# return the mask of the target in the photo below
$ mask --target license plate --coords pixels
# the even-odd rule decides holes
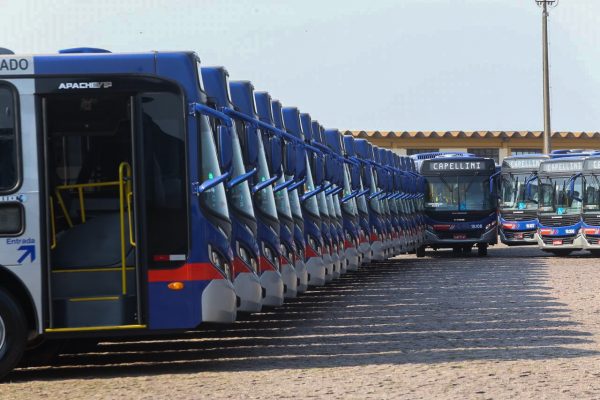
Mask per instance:
[[[524,234],[522,233],[517,233],[514,235],[515,239],[522,239],[524,238]]]
[[[563,244],[563,240],[559,239],[556,239],[552,241],[552,244],[555,245],[561,245]]]
[[[453,237],[456,240],[463,240],[467,238],[466,234],[454,234]]]

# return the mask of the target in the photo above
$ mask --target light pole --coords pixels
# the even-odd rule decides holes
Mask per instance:
[[[537,5],[542,8],[542,30],[543,52],[543,97],[544,119],[543,150],[543,154],[549,154],[551,151],[551,129],[550,106],[549,70],[548,41],[548,36],[547,21],[549,13],[548,12],[548,8],[557,6],[559,0],[535,0]]]

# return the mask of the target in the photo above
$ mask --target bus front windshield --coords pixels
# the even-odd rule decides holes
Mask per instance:
[[[217,177],[221,174],[217,156],[216,145],[213,136],[212,129],[206,116],[201,116],[199,120],[200,121],[201,175],[203,181]],[[229,221],[229,215],[224,185],[221,183],[212,188],[201,193],[200,197],[202,205],[208,209],[212,214],[222,219]]]
[[[435,177],[427,177],[427,190],[425,208],[430,211],[486,211],[494,208],[493,201],[493,195],[489,189],[489,176],[437,176]]]
[[[319,206],[317,202],[316,196],[311,196],[303,202],[304,208],[307,212],[316,218],[320,218]],[[314,182],[312,178],[312,172],[310,167],[310,163],[308,161],[308,157],[305,158],[306,168],[306,180],[304,186],[304,194],[305,194],[315,189]]]
[[[583,201],[583,207],[585,211],[593,211],[600,210],[600,178],[596,175],[590,175],[585,177],[585,185]]]
[[[293,218],[290,200],[290,197],[286,189],[282,189],[275,193],[275,198],[276,206],[278,211],[281,215],[286,217],[291,220]],[[278,181],[279,185],[285,181],[283,175]]]
[[[264,215],[274,220],[278,219],[277,211],[274,196],[272,185],[270,185],[255,193],[257,210],[259,210]],[[258,182],[263,182],[270,179],[270,174],[260,132],[258,132],[258,166],[257,170]]]
[[[530,186],[529,197],[526,193],[526,181],[533,176],[529,173],[523,173],[515,174],[510,173],[506,174],[502,174],[501,187],[501,208],[505,209],[514,210],[537,209],[538,187],[537,180],[532,180]]]
[[[349,196],[352,192],[349,173],[347,165],[344,165],[343,174],[343,196]],[[353,216],[357,215],[356,201],[355,197],[351,199],[342,203],[342,207],[345,212],[350,215]]]
[[[582,178],[575,178],[573,196],[570,196],[570,187],[572,181],[570,177],[546,177],[540,180],[539,199],[539,211],[546,212],[555,212],[560,215],[565,214],[579,213],[582,207],[582,203],[580,198],[582,191]]]
[[[253,205],[248,183],[246,180],[230,189],[230,202],[235,211],[248,217],[253,219],[255,218]],[[234,133],[232,143],[232,168],[233,176],[238,176],[244,174],[245,172],[241,148],[238,135]]]

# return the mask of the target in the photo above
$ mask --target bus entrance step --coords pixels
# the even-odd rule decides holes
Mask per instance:
[[[97,268],[75,269],[57,269],[52,271],[52,280],[51,287],[53,297],[58,298],[101,297],[110,294],[119,295],[122,291],[122,269],[120,268]],[[136,273],[134,267],[128,267],[125,274],[126,284],[126,292],[132,294],[136,292]]]
[[[133,295],[124,295],[120,296],[77,297],[55,299],[53,302],[53,328],[99,327],[106,326],[110,326],[129,325],[137,322],[137,298]]]

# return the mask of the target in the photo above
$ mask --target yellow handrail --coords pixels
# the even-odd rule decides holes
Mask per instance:
[[[52,240],[50,248],[52,249],[56,248],[57,243],[56,238],[56,227],[55,223],[54,206],[54,202],[52,196],[50,196],[50,214],[51,230]]]
[[[123,161],[119,166],[119,199],[120,221],[121,252],[122,267],[121,269],[122,281],[122,293],[124,296],[127,292],[126,271],[126,256],[127,258],[125,240],[125,210],[124,208],[126,200],[127,202],[125,191],[127,188],[127,196],[130,191],[131,185],[131,168],[129,164]],[[130,233],[132,228],[130,223],[129,229]],[[128,215],[130,212],[128,209]]]
[[[131,207],[133,194],[132,185],[132,169],[128,162],[122,162],[119,166],[119,176],[118,181],[91,183],[61,185],[55,186],[55,193],[57,200],[69,227],[74,227],[73,222],[68,212],[61,194],[62,190],[77,190],[78,194],[79,205],[81,210],[81,222],[85,224],[86,220],[84,193],[84,189],[89,188],[96,188],[112,186],[118,186],[119,190],[119,213],[120,225],[121,251],[122,293],[124,296],[127,292],[126,262],[127,252],[125,234],[125,207],[127,207],[127,219],[129,226],[129,244],[135,247],[136,243],[134,239],[133,226],[133,220]],[[50,196],[50,206],[52,230],[52,242],[51,247],[53,250],[56,246],[55,221],[53,200]]]

